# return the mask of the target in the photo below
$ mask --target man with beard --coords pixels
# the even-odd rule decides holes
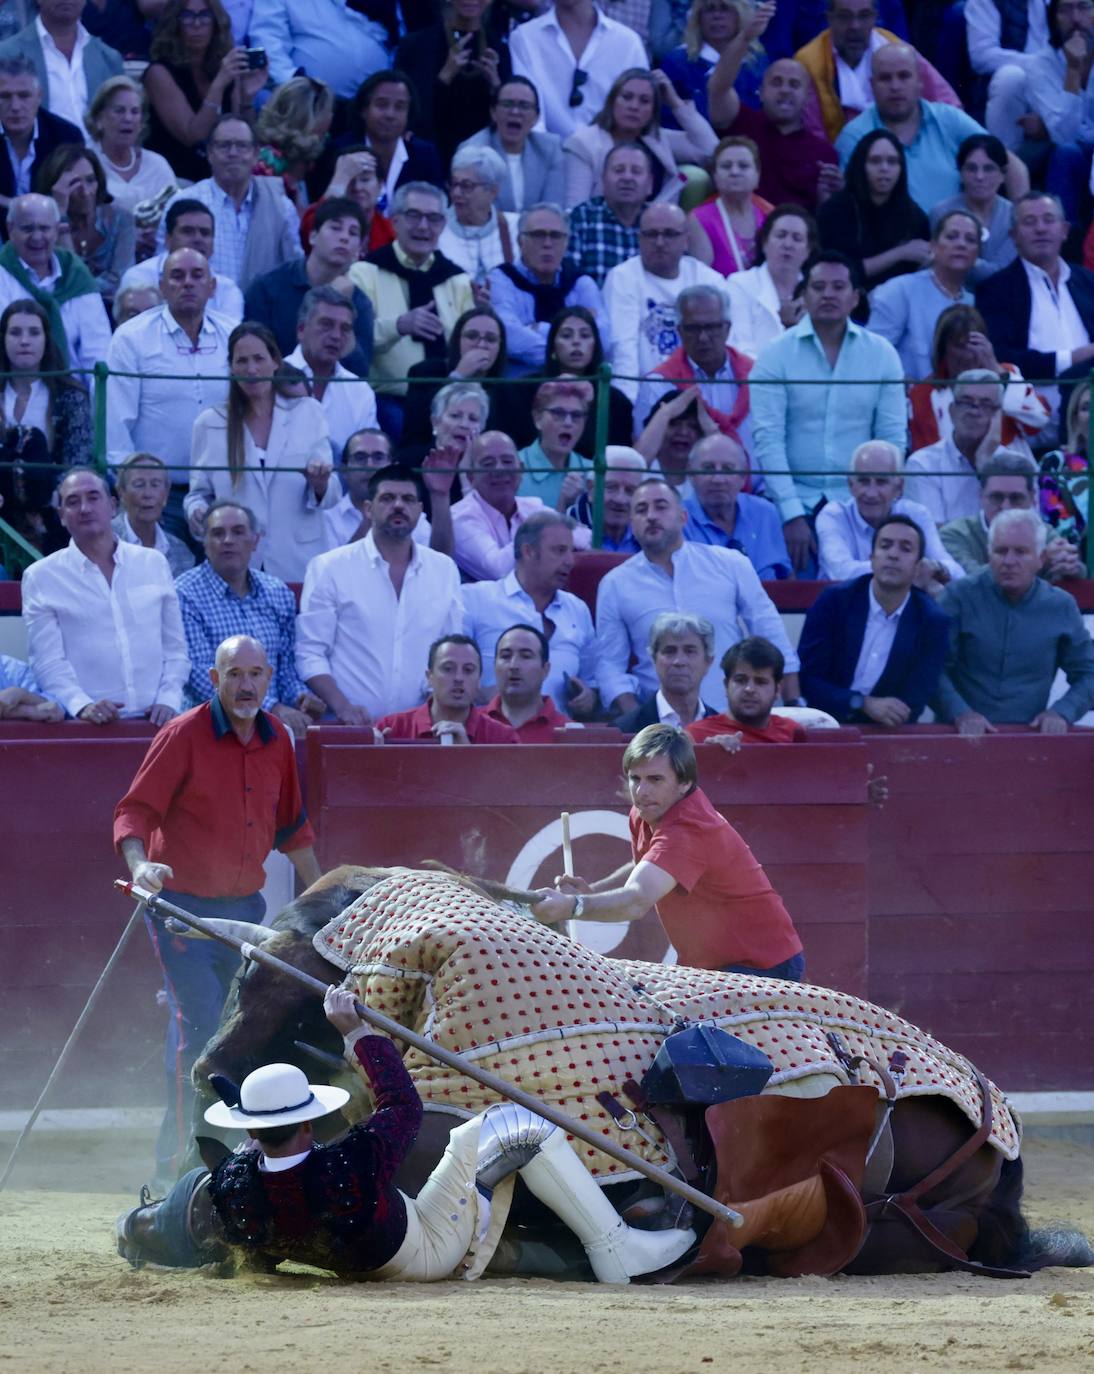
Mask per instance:
[[[383,713],[410,708],[421,700],[421,671],[430,645],[444,634],[460,630],[462,619],[458,570],[451,558],[414,542],[413,531],[421,516],[424,490],[421,478],[409,469],[391,464],[372,473],[363,512],[372,523],[366,537],[318,556],[308,564],[297,625],[297,666],[301,676],[340,723],[366,726]]]
[[[778,614],[747,557],[735,550],[710,547],[683,540],[688,515],[676,490],[662,478],[652,476],[638,485],[632,503],[631,526],[642,551],[607,573],[599,584],[597,602],[597,677],[603,702],[622,715],[656,692],[657,677],[648,646],[651,625],[661,612],[676,611],[705,614],[714,627],[715,637],[711,661],[739,640],[742,619],[751,633],[764,635],[782,649],[789,669],[784,685],[784,697],[796,698],[798,661]],[[703,681],[707,697],[715,695],[721,685],[716,669],[708,669]]]
[[[305,887],[320,877],[312,831],[304,809],[291,737],[282,723],[262,709],[273,672],[261,642],[240,634],[220,643],[209,675],[215,690],[211,700],[169,721],[157,734],[114,816],[114,843],[137,885],[162,894],[197,916],[261,921],[265,913],[263,863],[273,847],[287,853]],[[162,967],[170,1015],[167,1036],[167,1111],[157,1146],[157,1182],[172,1178],[187,1146],[193,1096],[190,1072],[195,1059],[217,1027],[228,985],[239,964],[238,955],[215,942],[181,939],[149,917],[146,924]]]
[[[784,672],[784,656],[777,647],[761,637],[750,637],[733,646],[722,658],[721,667],[725,682],[728,711],[694,721],[685,727],[693,741],[719,744],[729,752],[736,752],[744,741],[778,743],[798,742],[805,738],[805,730],[793,719],[771,714]]]
[[[949,619],[914,582],[926,549],[923,531],[906,515],[892,515],[875,530],[871,558],[872,573],[824,591],[807,613],[800,640],[802,690],[808,703],[847,723],[873,723],[893,729],[915,721],[936,689],[945,659],[949,632]]]
[[[466,635],[450,634],[430,645],[426,678],[430,691],[426,702],[416,708],[387,715],[377,721],[375,729],[377,742],[422,739],[431,739],[450,745],[520,743],[520,738],[512,728],[474,705],[482,676],[482,659],[475,641]]]
[[[499,636],[495,652],[494,669],[498,692],[485,708],[486,715],[499,723],[508,725],[515,731],[522,743],[555,743],[555,730],[574,724],[558,710],[550,696],[544,696],[543,689],[550,671],[549,644],[545,633],[531,625],[516,624]]]

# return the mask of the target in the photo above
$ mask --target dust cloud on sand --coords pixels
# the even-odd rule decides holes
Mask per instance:
[[[1049,1270],[1026,1281],[991,1281],[963,1274],[866,1279],[743,1280],[622,1289],[524,1279],[413,1286],[344,1284],[305,1270],[224,1281],[203,1271],[131,1270],[113,1251],[113,1223],[117,1213],[133,1204],[152,1148],[149,1137],[57,1135],[36,1136],[0,1201],[0,1373],[195,1374],[199,1371],[380,1374],[677,1374],[709,1370],[751,1374],[902,1374],[906,1371],[1089,1371],[1094,1369],[1094,1270]],[[1094,1149],[1079,1144],[1033,1142],[1027,1150],[1027,1211],[1034,1222],[1061,1217],[1094,1233]],[[13,1139],[0,1136],[0,1157],[5,1158]]]

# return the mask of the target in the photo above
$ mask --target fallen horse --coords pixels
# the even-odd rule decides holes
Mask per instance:
[[[610,960],[570,941],[457,877],[424,871],[342,869],[326,877],[292,906],[279,931],[250,933],[313,977],[350,986],[364,1004],[617,1141],[648,1162],[690,1178],[745,1217],[741,1231],[715,1221],[675,1273],[737,1273],[743,1268],[782,1275],[919,1271],[959,1267],[1004,1277],[1059,1263],[1090,1264],[1090,1248],[1076,1232],[1030,1233],[1021,1216],[1020,1124],[1002,1095],[969,1061],[890,1012],[839,992],[745,976]],[[305,1006],[316,999],[290,980],[252,962],[242,970],[233,1005],[194,1073],[234,1076],[279,1056],[275,1046],[307,1024]],[[675,1075],[678,1092],[652,1091],[650,1070],[683,1022],[728,1032],[770,1065],[762,1092],[728,1101],[703,1101]],[[500,1100],[421,1050],[408,1049],[403,1060],[439,1133],[424,1132],[424,1153],[436,1164],[449,1128]],[[675,1226],[680,1216],[595,1145],[581,1144],[580,1159],[629,1221],[654,1226]],[[540,1249],[521,1245],[525,1227],[504,1228],[513,1179],[495,1194],[490,1236],[479,1251],[475,1272],[531,1272]],[[193,1225],[216,1227],[195,1205]]]

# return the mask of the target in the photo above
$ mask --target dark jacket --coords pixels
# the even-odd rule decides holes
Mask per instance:
[[[81,130],[71,123],[40,108],[37,117],[38,131],[34,150],[35,154],[31,169],[31,190],[43,164],[58,146],[64,144],[85,144],[85,138]],[[15,176],[10,157],[5,146],[0,161],[0,195],[10,198],[15,195]],[[6,233],[6,211],[1,211],[3,222]]]
[[[809,705],[826,711],[841,722],[862,722],[868,718],[850,708],[851,687],[868,620],[870,573],[824,591],[807,613],[799,644],[801,690]],[[896,697],[910,706],[912,722],[918,718],[935,690],[948,650],[949,619],[925,592],[913,587],[900,620],[890,655],[881,676],[869,695]]]
[[[634,734],[649,725],[659,723],[656,694],[629,712],[625,713],[609,723],[614,725],[625,734]],[[716,709],[700,701],[702,710],[700,719],[717,714]]]
[[[400,40],[393,65],[412,80],[417,102],[416,131],[435,143],[446,166],[459,144],[489,124],[491,88],[486,76],[471,66],[449,83],[442,83],[438,76],[448,54],[448,33],[442,21],[408,34]],[[499,59],[498,74],[503,84],[511,72],[507,42],[498,52]]]
[[[310,287],[305,268],[305,260],[298,258],[286,263],[255,279],[245,292],[245,319],[265,323],[272,331],[284,356],[297,347],[297,317],[300,306]],[[355,328],[357,344],[353,351],[342,360],[343,365],[358,376],[367,378],[372,356],[374,317],[371,301],[355,286],[352,299],[356,312]]]
[[[975,304],[983,316],[997,357],[1016,364],[1026,378],[1037,379],[1057,376],[1056,354],[1036,351],[1029,348],[1029,332],[1032,308],[1032,293],[1025,268],[1020,257],[1007,267],[987,278],[976,287]],[[1094,273],[1072,264],[1067,285],[1090,340],[1094,342]]]

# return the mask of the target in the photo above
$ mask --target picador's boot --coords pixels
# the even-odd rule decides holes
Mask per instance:
[[[598,1281],[608,1283],[628,1283],[631,1277],[660,1269],[679,1259],[697,1241],[694,1231],[675,1229],[651,1232],[639,1231],[626,1225],[566,1141],[564,1133],[526,1109],[504,1104],[486,1111],[480,1135],[478,1182],[488,1188],[516,1169],[532,1193],[559,1217],[581,1241]]]

